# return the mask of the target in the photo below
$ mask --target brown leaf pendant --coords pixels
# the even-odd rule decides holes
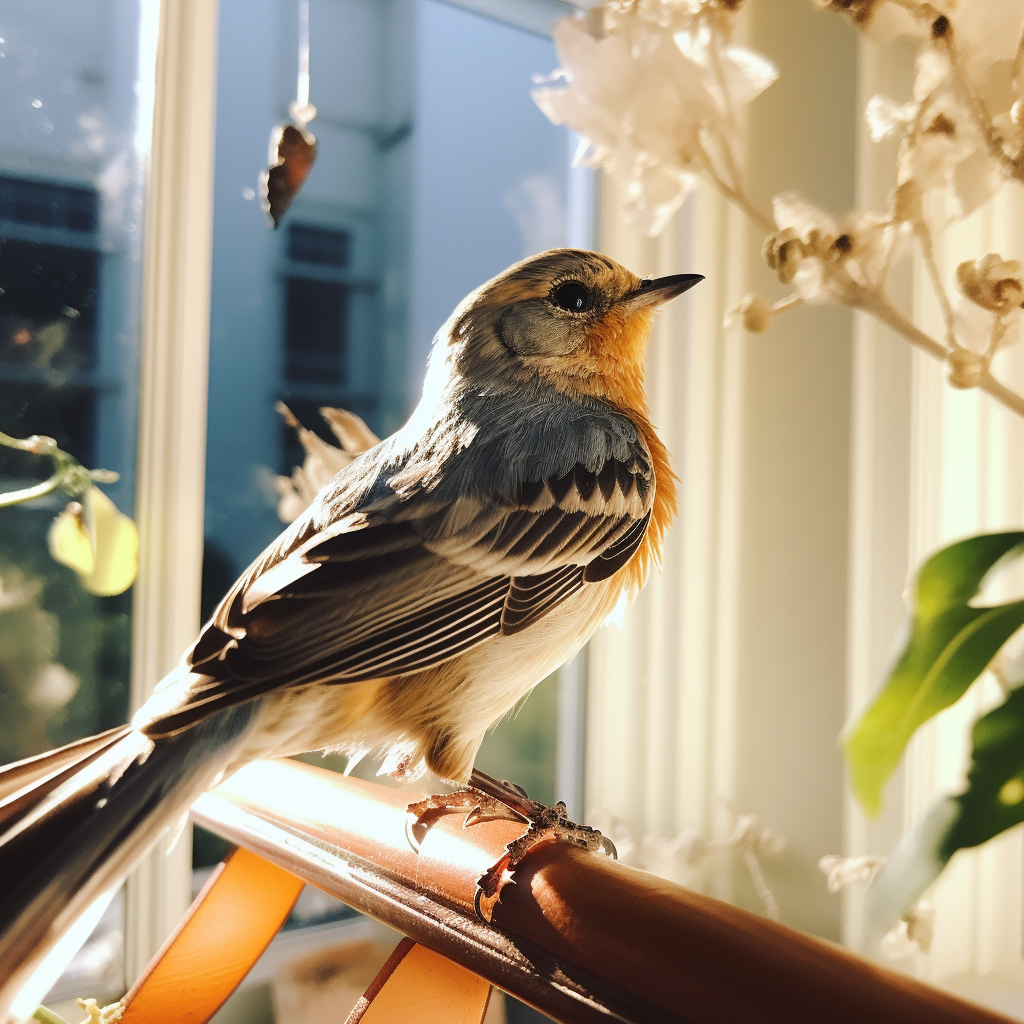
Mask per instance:
[[[277,127],[272,134],[270,150],[272,164],[264,175],[262,205],[276,228],[309,174],[316,157],[317,142],[312,133],[305,129],[290,124]]]

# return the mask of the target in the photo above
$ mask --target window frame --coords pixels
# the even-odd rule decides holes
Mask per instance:
[[[214,0],[143,0],[143,45],[155,45],[155,81],[140,81],[140,96],[153,96],[152,140],[144,248],[137,470],[135,506],[140,535],[139,573],[134,588],[131,703],[132,711],[145,702],[162,676],[173,668],[199,627],[204,515],[207,381],[209,346],[218,5]],[[127,883],[125,934],[125,969],[128,980],[137,977],[179,921],[191,902],[191,841],[187,828],[170,854],[162,842],[135,868]]]

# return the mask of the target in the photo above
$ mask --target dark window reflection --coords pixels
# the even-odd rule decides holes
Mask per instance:
[[[290,382],[342,384],[347,378],[345,362],[348,345],[349,287],[339,282],[319,280],[290,276],[286,282],[285,379]]]
[[[37,433],[55,437],[60,445],[87,464],[93,461],[98,382],[94,378],[100,255],[95,231],[97,223],[97,193],[92,189],[0,176],[0,429],[19,436]],[[9,477],[30,476],[47,467],[33,458],[5,450],[0,457],[0,474]]]
[[[88,188],[0,176],[0,220],[82,232],[95,232],[97,224],[98,199],[95,191]]]
[[[351,235],[347,232],[308,225],[296,224],[289,227],[288,255],[291,259],[300,261],[339,267],[348,266],[350,258]]]

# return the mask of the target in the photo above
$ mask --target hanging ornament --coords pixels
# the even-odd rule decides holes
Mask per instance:
[[[288,107],[292,123],[275,127],[271,134],[268,170],[261,175],[261,189],[262,205],[276,228],[309,174],[316,157],[317,141],[306,125],[316,117],[317,110],[309,101],[309,0],[299,0],[299,33],[297,99]]]

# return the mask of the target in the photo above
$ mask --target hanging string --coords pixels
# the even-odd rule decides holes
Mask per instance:
[[[303,128],[316,116],[317,110],[309,101],[310,82],[309,59],[310,46],[309,39],[309,0],[299,0],[299,30],[298,51],[297,100],[290,106],[289,111],[294,123]]]
[[[298,64],[296,98],[288,107],[292,124],[275,126],[271,134],[269,160],[270,166],[261,176],[261,189],[262,205],[276,228],[306,179],[316,159],[317,141],[306,125],[316,117],[316,108],[309,102],[310,84],[309,55],[310,46],[309,23],[309,0],[299,0]]]

